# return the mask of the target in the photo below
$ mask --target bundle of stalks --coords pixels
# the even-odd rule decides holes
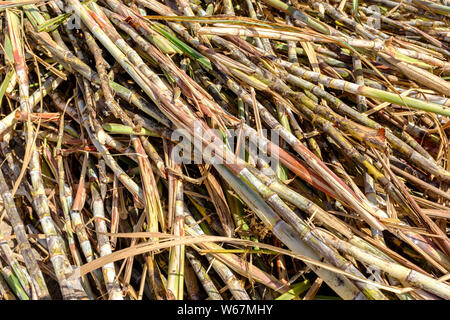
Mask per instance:
[[[448,222],[450,215],[450,37],[449,6],[438,1],[322,1],[248,0],[244,1],[138,0],[133,1],[103,0],[82,2],[78,0],[23,1],[4,1],[0,5],[1,25],[0,118],[0,195],[4,212],[0,220],[0,289],[3,299],[220,300],[255,300],[270,299],[421,300],[450,299],[450,245]]]

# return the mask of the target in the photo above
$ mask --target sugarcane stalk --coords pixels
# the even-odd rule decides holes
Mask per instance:
[[[35,133],[32,123],[28,121],[26,130],[27,134],[27,141],[30,145],[29,154],[30,152],[29,170],[32,186],[32,194],[37,204],[36,208],[42,227],[47,238],[52,263],[56,273],[64,298],[71,298],[73,293],[75,297],[83,297],[84,290],[81,287],[79,293],[71,292],[72,288],[68,285],[67,275],[71,273],[71,268],[63,249],[62,239],[57,233],[49,210],[47,198],[44,191],[39,159],[39,155],[34,140]],[[20,106],[22,111],[31,112],[29,104],[29,92],[27,71],[23,56],[23,48],[21,44],[20,33],[17,27],[19,23],[18,17],[14,13],[7,11],[9,33],[13,47],[16,71],[18,78],[20,94]]]
[[[401,97],[397,94],[349,82],[344,80],[336,79],[311,71],[307,70],[283,60],[278,60],[277,62],[279,66],[284,67],[290,72],[309,81],[319,83],[331,88],[348,92],[353,94],[357,94],[395,104],[410,107],[415,109],[427,111],[449,116],[450,114],[450,109],[447,107],[407,97]]]
[[[223,299],[219,292],[207,273],[206,269],[202,265],[200,260],[196,256],[194,251],[190,248],[186,248],[186,256],[188,259],[203,287],[206,292],[211,300],[223,300]]]
[[[168,175],[169,203],[169,225],[172,225],[172,234],[181,238],[184,234],[184,213],[183,190],[183,183],[181,179],[170,173]],[[174,298],[178,300],[183,300],[185,251],[185,246],[181,245],[171,248],[169,255],[168,276],[167,289]],[[168,151],[169,158],[167,167],[176,172],[181,173],[181,165],[174,163],[172,152],[174,152],[172,145]]]
[[[90,183],[90,188],[92,200],[91,207],[92,205],[92,211],[95,218],[95,225],[100,252],[100,256],[104,256],[112,253],[109,238],[104,234],[108,232],[107,231],[104,212],[104,205],[96,186],[94,182]],[[122,291],[116,279],[116,273],[114,263],[110,263],[103,266],[102,269],[103,275],[110,300],[123,300]]]
[[[252,209],[260,218],[272,231],[277,237],[293,251],[303,255],[306,255],[317,260],[318,256],[298,238],[298,235],[293,228],[280,219],[276,213],[246,184],[241,181],[230,171],[226,167],[219,165],[214,165],[218,171],[230,184],[236,192]],[[311,269],[319,275],[326,283],[330,285],[336,293],[344,299],[353,299],[358,295],[359,291],[354,285],[345,278],[322,269],[311,265]]]
[[[10,269],[9,267],[4,267],[1,264],[0,268],[0,272],[3,277],[6,281],[11,289],[17,297],[21,300],[30,300],[29,296],[27,294],[24,289],[23,289],[19,280],[16,276]]]
[[[353,256],[359,260],[371,265],[375,266],[386,272],[401,281],[404,281],[412,286],[423,289],[447,300],[450,296],[450,287],[446,284],[416,271],[402,266],[398,264],[386,261],[374,255],[364,251],[350,244],[332,237],[327,237],[325,240],[336,248]]]
[[[29,281],[30,277],[26,270],[22,270],[22,269],[17,260],[14,256],[8,243],[2,240],[0,244],[2,251],[2,257],[8,264],[13,272],[15,277],[20,284],[22,288],[23,292],[22,297],[27,297],[23,299],[28,300],[32,295],[32,291],[31,284]],[[0,230],[0,237],[3,238],[4,236]]]
[[[248,181],[255,187],[261,195],[276,211],[284,219],[293,227],[300,236],[300,238],[317,252],[325,257],[329,261],[336,266],[360,276],[362,275],[359,271],[342,257],[331,251],[327,247],[320,244],[321,241],[319,236],[313,231],[292,211],[287,207],[277,194],[272,191],[248,171],[243,171],[241,173],[246,181]],[[377,299],[386,299],[382,293],[378,289],[356,282],[356,284],[368,298]]]

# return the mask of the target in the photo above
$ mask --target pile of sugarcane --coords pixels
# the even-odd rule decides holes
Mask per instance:
[[[2,299],[225,300],[305,300],[320,299],[427,300],[450,299],[450,242],[449,235],[450,203],[450,7],[442,0],[326,0],[123,0],[24,0],[0,2],[0,119],[0,294]]]

